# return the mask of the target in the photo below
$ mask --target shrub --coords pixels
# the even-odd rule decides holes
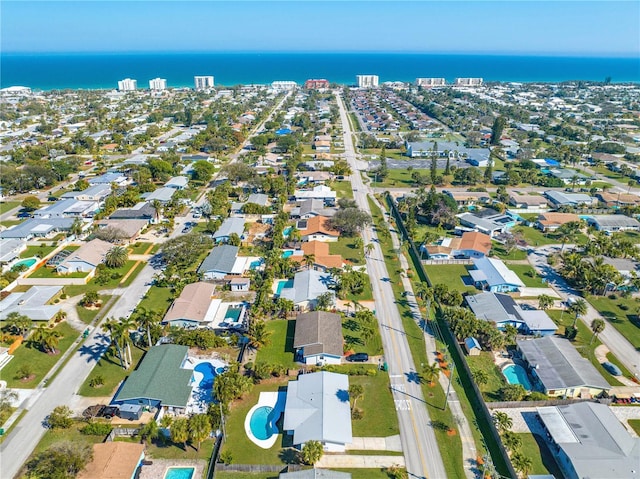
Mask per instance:
[[[609,299],[614,300],[618,299],[617,298],[617,295],[614,293],[613,293],[609,295]]]
[[[113,427],[108,423],[91,421],[87,425],[80,429],[80,432],[85,435],[105,436],[111,433]]]
[[[366,373],[367,376],[376,376],[378,372],[378,370],[377,369],[373,369],[369,368]]]
[[[359,420],[363,419],[364,415],[364,411],[363,410],[359,408],[356,408],[352,410],[352,412],[351,416],[353,420]]]
[[[91,379],[89,383],[90,387],[96,388],[101,386],[104,385],[105,380],[103,376],[98,374],[99,375],[97,375]]]
[[[629,310],[629,306],[625,304],[620,304],[618,305],[621,310],[625,311]]]
[[[540,401],[547,400],[549,399],[547,395],[541,392],[537,391],[532,391],[525,399],[525,400],[532,401]]]
[[[224,450],[220,455],[219,459],[221,463],[228,465],[232,463],[233,458],[232,453],[228,450]]]

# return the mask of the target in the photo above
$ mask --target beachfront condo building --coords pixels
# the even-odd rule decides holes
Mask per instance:
[[[483,78],[456,78],[455,81],[455,85],[458,86],[481,86],[483,83]]]
[[[286,91],[293,90],[297,88],[297,83],[294,81],[276,81],[272,82],[271,87],[276,90],[282,91]]]
[[[137,87],[137,81],[133,79],[127,78],[126,79],[119,81],[118,82],[118,90],[121,91],[135,91]]]
[[[209,89],[214,87],[214,77],[212,76],[196,76],[194,77],[195,89],[198,90],[204,90]]]
[[[326,79],[309,79],[305,81],[304,85],[304,89],[322,89],[329,88],[329,81]]]
[[[379,83],[379,77],[376,75],[357,75],[357,81],[358,87],[363,88],[373,88],[378,87]]]
[[[150,90],[154,90],[159,91],[165,90],[167,87],[167,80],[165,79],[160,78],[156,78],[149,81],[149,86]]]
[[[447,81],[443,78],[417,78],[416,80],[416,84],[417,86],[430,88],[431,87],[436,87],[445,86]]]

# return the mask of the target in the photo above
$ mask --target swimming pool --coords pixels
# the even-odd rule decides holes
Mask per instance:
[[[289,227],[284,228],[283,233],[283,237],[288,237],[291,232],[293,228],[292,226],[287,226]]]
[[[283,258],[287,258],[293,255],[294,254],[294,250],[284,250],[281,256]]]
[[[195,472],[195,468],[191,467],[171,467],[167,469],[163,479],[192,479]]]
[[[241,315],[242,309],[242,307],[234,307],[230,306],[226,311],[224,321],[227,322],[238,322],[239,319]]]
[[[24,259],[19,261],[15,263],[12,267],[13,268],[24,265],[28,268],[32,266],[38,261],[37,258],[27,258],[29,259]]]
[[[533,390],[533,388],[526,371],[522,366],[516,364],[512,364],[505,367],[502,371],[508,383],[513,385],[518,384],[522,385],[527,391]]]
[[[275,423],[277,419],[273,413],[274,412],[274,408],[270,406],[261,406],[254,410],[250,419],[250,428],[253,435],[260,440],[266,440],[270,438],[275,434],[278,434],[279,432]]]
[[[207,362],[201,362],[194,367],[194,371],[201,373],[203,376],[198,385],[199,389],[212,389],[216,371],[211,363]]]
[[[292,288],[294,284],[294,280],[279,280],[277,286],[275,295],[280,296],[281,293],[284,288]]]
[[[257,261],[252,261],[249,266],[251,270],[254,270],[261,266],[263,264],[262,260],[255,260]]]

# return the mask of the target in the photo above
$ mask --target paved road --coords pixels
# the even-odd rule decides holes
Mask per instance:
[[[16,476],[21,467],[45,433],[44,421],[54,407],[69,403],[92,369],[109,345],[111,339],[97,326],[52,382],[45,387],[41,384],[37,391],[27,404],[22,406],[29,410],[0,446],[0,463],[1,477],[9,479]],[[109,317],[128,317],[146,291],[155,271],[147,264],[127,289],[115,290],[113,294],[120,294],[119,298],[110,311]]]
[[[614,327],[605,318],[606,327],[599,335],[600,341],[607,346],[612,353],[621,361],[630,372],[640,378],[640,352]],[[547,260],[548,256],[554,252],[558,252],[560,248],[557,244],[538,248],[528,255],[529,262],[547,279],[550,286],[558,292],[564,300],[569,296],[580,296],[579,292],[569,286],[563,278],[553,268],[548,265]],[[586,314],[579,319],[590,328],[593,319],[602,318],[597,310],[588,303],[588,310]]]
[[[419,382],[418,373],[413,362],[406,335],[393,293],[380,244],[377,240],[377,233],[370,227],[363,231],[362,236],[365,244],[372,243],[376,246],[366,261],[374,294],[376,310],[382,337],[386,361],[388,365],[392,392],[399,420],[400,432],[407,470],[410,478],[446,478],[446,474]],[[345,157],[353,170],[351,180],[355,201],[362,210],[370,212],[367,196],[370,191],[363,183],[359,172],[352,140],[351,130],[342,98],[337,97],[344,134]]]

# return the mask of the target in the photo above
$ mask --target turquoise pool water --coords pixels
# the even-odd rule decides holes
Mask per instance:
[[[164,479],[192,479],[195,472],[195,468],[191,467],[170,467],[165,474]]]
[[[283,236],[286,237],[288,237],[293,228],[292,226],[287,226],[289,227],[284,228],[283,232]]]
[[[292,288],[294,284],[293,280],[279,280],[277,286],[276,291],[276,295],[278,295],[279,296],[284,288]]]
[[[12,266],[14,267],[24,265],[28,268],[34,265],[37,261],[37,259],[35,258],[28,258],[30,259],[26,259],[19,261]]]
[[[292,250],[284,250],[282,254],[282,258],[287,258],[293,255],[294,251]]]
[[[216,372],[212,364],[207,362],[203,362],[195,365],[194,371],[200,372],[203,376],[198,386],[201,390],[202,389],[212,390],[215,376]]]
[[[241,308],[228,307],[226,314],[225,312],[225,319],[224,317],[225,322],[237,322],[240,317],[241,313]],[[231,320],[232,321],[227,321],[227,320]]]
[[[255,270],[257,268],[261,266],[262,262],[261,260],[257,260],[250,263],[250,268],[251,270]]]
[[[252,414],[250,421],[250,428],[252,433],[257,439],[262,440],[269,439],[272,435],[280,433],[275,425],[275,423],[277,418],[273,417],[273,408],[269,406],[263,406],[256,409]]]
[[[517,384],[521,384],[527,391],[533,390],[533,388],[526,371],[523,367],[519,365],[514,364],[506,367],[502,371],[508,383],[513,385]]]

